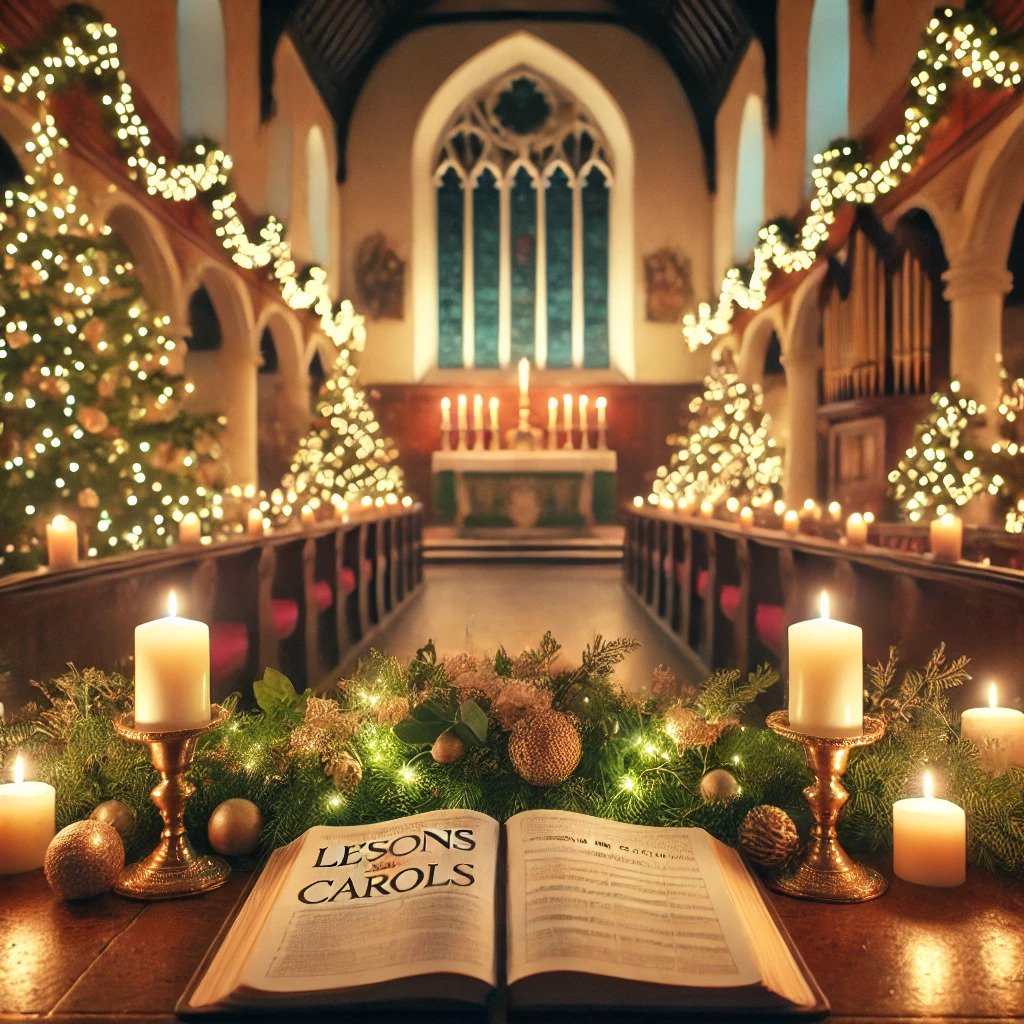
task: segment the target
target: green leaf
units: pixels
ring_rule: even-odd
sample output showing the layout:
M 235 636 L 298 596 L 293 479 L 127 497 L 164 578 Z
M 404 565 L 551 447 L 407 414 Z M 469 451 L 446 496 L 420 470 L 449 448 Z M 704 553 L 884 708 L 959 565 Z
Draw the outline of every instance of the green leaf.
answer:
M 297 692 L 291 682 L 283 673 L 268 667 L 265 671 L 262 680 L 257 680 L 253 685 L 254 697 L 259 707 L 265 712 L 269 713 L 277 706 L 281 704 L 288 706 L 295 704 L 299 699 Z
M 472 746 L 477 746 L 483 744 L 487 737 L 489 721 L 487 715 L 474 700 L 470 699 L 463 702 L 459 707 L 456 725 L 456 730 L 463 739 Z M 471 735 L 471 739 L 465 736 L 463 731 L 457 727 L 464 725 Z
M 411 713 L 411 717 L 418 721 L 427 723 L 436 722 L 443 722 L 450 726 L 456 719 L 456 706 L 454 694 L 443 697 L 432 697 L 415 706 Z
M 432 721 L 420 721 L 413 718 L 407 718 L 393 726 L 393 732 L 398 739 L 409 745 L 416 745 L 431 744 L 443 733 L 451 727 L 451 723 L 447 721 L 436 720 Z
M 494 667 L 495 671 L 499 676 L 506 677 L 511 676 L 514 663 L 513 659 L 509 656 L 503 647 L 500 646 L 494 657 Z

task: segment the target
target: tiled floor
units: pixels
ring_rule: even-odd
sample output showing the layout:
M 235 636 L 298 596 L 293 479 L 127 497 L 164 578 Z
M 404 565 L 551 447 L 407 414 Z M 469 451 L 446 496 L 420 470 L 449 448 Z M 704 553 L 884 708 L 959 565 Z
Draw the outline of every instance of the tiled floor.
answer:
M 574 660 L 598 632 L 608 639 L 628 635 L 643 644 L 620 668 L 619 678 L 626 689 L 639 690 L 648 687 L 654 666 L 667 663 L 681 680 L 691 678 L 692 670 L 682 653 L 647 616 L 623 586 L 621 565 L 519 565 L 476 563 L 426 566 L 424 590 L 374 642 L 375 647 L 408 658 L 428 639 L 433 639 L 440 654 L 458 651 L 493 652 L 501 644 L 512 654 L 536 645 L 547 628 L 553 632 L 569 658 Z

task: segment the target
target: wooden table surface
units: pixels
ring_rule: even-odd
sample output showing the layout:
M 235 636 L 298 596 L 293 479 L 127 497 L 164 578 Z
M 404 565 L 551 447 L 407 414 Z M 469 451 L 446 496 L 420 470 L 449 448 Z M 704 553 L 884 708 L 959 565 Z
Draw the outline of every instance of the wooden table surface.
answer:
M 916 1024 L 984 1019 L 991 1024 L 1024 1018 L 1024 886 L 972 870 L 966 886 L 946 890 L 922 888 L 895 880 L 881 899 L 856 906 L 834 906 L 773 897 L 784 921 L 833 1006 L 832 1022 L 912 1021 Z M 250 876 L 237 869 L 222 889 L 201 898 L 143 904 L 109 895 L 77 904 L 61 902 L 48 889 L 40 871 L 0 878 L 0 1021 L 109 1022 L 174 1021 L 173 1006 Z

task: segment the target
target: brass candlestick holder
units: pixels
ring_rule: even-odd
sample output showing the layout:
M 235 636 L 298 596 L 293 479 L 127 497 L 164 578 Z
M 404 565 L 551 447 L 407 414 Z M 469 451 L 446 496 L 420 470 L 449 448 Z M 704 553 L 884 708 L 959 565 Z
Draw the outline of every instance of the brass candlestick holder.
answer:
M 887 881 L 879 873 L 854 861 L 839 844 L 836 824 L 849 795 L 841 783 L 851 749 L 876 743 L 885 733 L 884 722 L 877 716 L 865 715 L 863 731 L 859 736 L 827 738 L 808 735 L 791 728 L 788 711 L 776 711 L 767 716 L 767 725 L 777 734 L 804 746 L 808 765 L 815 776 L 815 783 L 803 790 L 814 819 L 809 840 L 797 866 L 769 880 L 767 884 L 774 890 L 794 897 L 839 903 L 861 902 L 881 896 L 887 888 Z
M 132 712 L 121 714 L 114 721 L 115 732 L 125 740 L 148 745 L 153 765 L 161 775 L 161 781 L 151 790 L 151 796 L 160 813 L 164 825 L 158 845 L 146 858 L 125 868 L 117 878 L 114 889 L 120 895 L 147 900 L 169 899 L 208 892 L 224 884 L 230 872 L 230 866 L 221 858 L 197 855 L 187 835 L 184 822 L 185 806 L 196 788 L 185 777 L 200 736 L 222 726 L 230 717 L 230 710 L 214 703 L 209 723 L 195 728 L 155 732 L 136 729 Z

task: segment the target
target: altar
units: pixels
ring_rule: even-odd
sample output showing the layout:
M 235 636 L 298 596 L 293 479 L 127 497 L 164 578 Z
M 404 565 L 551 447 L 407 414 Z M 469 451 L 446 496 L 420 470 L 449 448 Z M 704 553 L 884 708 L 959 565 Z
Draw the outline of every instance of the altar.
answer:
M 454 526 L 460 535 L 466 536 L 481 532 L 491 535 L 496 531 L 518 536 L 586 533 L 595 526 L 615 522 L 617 454 L 608 449 L 505 450 L 492 451 L 466 450 L 435 451 L 432 456 L 435 522 Z

